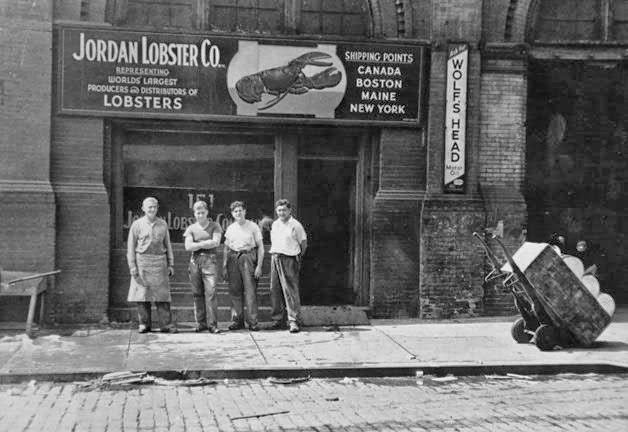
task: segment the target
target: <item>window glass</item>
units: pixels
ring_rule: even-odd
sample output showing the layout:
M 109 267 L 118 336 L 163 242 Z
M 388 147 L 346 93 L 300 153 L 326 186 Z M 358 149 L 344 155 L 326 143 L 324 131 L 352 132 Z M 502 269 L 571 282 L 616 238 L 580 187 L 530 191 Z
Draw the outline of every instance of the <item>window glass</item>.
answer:
M 614 39 L 621 40 L 628 40 L 628 0 L 617 0 L 612 4 L 613 22 L 613 26 L 611 34 Z
M 589 1 L 578 0 L 544 0 L 539 8 L 533 40 L 595 40 L 601 38 L 599 1 Z
M 303 0 L 302 7 L 299 32 L 305 34 L 318 34 L 335 35 L 358 36 L 368 36 L 369 32 L 368 18 L 369 16 L 366 1 L 360 0 Z
M 195 16 L 196 0 L 128 0 L 126 18 L 120 25 L 133 26 L 148 26 L 158 28 L 180 28 L 193 29 L 196 27 Z
M 235 135 L 215 135 L 168 133 L 149 133 L 131 132 L 122 150 L 124 167 L 123 188 L 123 239 L 128 235 L 128 228 L 133 219 L 141 216 L 141 201 L 148 196 L 155 196 L 160 202 L 159 214 L 168 224 L 173 243 L 182 243 L 184 230 L 193 222 L 192 204 L 198 199 L 204 199 L 210 207 L 209 216 L 225 229 L 230 222 L 229 204 L 237 199 L 247 203 L 247 218 L 257 221 L 266 215 L 272 217 L 273 213 L 274 174 L 273 143 L 271 136 Z
M 209 0 L 207 4 L 207 19 L 210 30 L 235 31 L 257 32 L 268 33 L 280 33 L 284 32 L 283 20 L 284 0 Z

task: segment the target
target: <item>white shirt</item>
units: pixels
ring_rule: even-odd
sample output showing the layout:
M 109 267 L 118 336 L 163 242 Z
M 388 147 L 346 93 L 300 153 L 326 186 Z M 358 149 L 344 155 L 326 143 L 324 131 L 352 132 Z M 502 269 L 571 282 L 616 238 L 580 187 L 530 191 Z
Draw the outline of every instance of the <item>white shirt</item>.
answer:
M 235 251 L 246 251 L 257 247 L 257 241 L 262 241 L 262 235 L 258 226 L 254 223 L 248 220 L 246 220 L 244 224 L 241 225 L 237 222 L 233 222 L 227 229 L 225 233 L 225 244 L 231 249 Z
M 278 253 L 291 256 L 295 256 L 301 253 L 300 243 L 307 239 L 306 233 L 301 223 L 291 216 L 285 223 L 278 219 L 274 221 L 271 228 L 271 246 L 270 253 Z

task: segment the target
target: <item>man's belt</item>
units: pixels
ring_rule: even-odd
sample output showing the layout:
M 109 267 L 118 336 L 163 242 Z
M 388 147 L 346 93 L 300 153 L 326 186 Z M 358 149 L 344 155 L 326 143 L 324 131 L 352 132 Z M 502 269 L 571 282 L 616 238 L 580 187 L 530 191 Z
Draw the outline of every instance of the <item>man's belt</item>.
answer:
M 216 255 L 216 249 L 200 249 L 193 252 L 194 255 Z
M 256 251 L 257 248 L 253 248 L 244 250 L 241 250 L 237 251 L 229 248 L 228 254 L 234 254 L 239 255 Z

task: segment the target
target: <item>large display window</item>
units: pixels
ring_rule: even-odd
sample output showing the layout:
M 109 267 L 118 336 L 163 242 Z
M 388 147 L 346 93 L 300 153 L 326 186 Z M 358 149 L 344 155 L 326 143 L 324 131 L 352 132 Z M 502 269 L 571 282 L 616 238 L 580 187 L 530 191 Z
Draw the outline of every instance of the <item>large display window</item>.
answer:
M 195 201 L 200 199 L 209 203 L 210 217 L 225 229 L 231 221 L 229 205 L 234 200 L 244 201 L 248 208 L 247 218 L 257 221 L 264 216 L 273 217 L 273 137 L 269 135 L 179 133 L 128 131 L 121 147 L 122 165 L 122 207 L 117 229 L 120 233 L 122 242 L 126 239 L 129 227 L 133 220 L 141 216 L 141 201 L 148 196 L 156 196 L 160 205 L 158 215 L 168 223 L 172 243 L 183 243 L 183 234 L 186 228 L 194 222 L 192 206 Z
M 112 237 L 110 305 L 112 316 L 129 319 L 126 299 L 129 277 L 126 261 L 126 241 L 131 222 L 142 215 L 141 206 L 144 197 L 153 196 L 159 200 L 158 215 L 168 223 L 175 259 L 175 275 L 171 282 L 175 308 L 189 308 L 187 263 L 190 255 L 183 247 L 185 229 L 194 223 L 192 207 L 196 200 L 203 199 L 209 204 L 209 216 L 225 230 L 232 221 L 228 205 L 234 200 L 243 200 L 247 206 L 247 218 L 257 222 L 266 216 L 274 220 L 274 201 L 284 197 L 292 200 L 296 217 L 304 224 L 308 233 L 309 247 L 303 263 L 302 279 L 302 302 L 307 305 L 366 305 L 369 297 L 369 240 L 368 215 L 374 189 L 372 183 L 372 162 L 377 159 L 367 134 L 354 130 L 334 133 L 322 128 L 301 129 L 261 128 L 184 123 L 121 121 L 109 124 L 110 137 L 105 148 L 105 161 L 111 165 L 108 171 L 112 213 Z M 262 304 L 268 303 L 270 254 L 266 254 L 259 290 Z M 269 250 L 269 231 L 263 230 L 264 242 Z M 220 279 L 219 290 L 226 295 L 226 284 Z

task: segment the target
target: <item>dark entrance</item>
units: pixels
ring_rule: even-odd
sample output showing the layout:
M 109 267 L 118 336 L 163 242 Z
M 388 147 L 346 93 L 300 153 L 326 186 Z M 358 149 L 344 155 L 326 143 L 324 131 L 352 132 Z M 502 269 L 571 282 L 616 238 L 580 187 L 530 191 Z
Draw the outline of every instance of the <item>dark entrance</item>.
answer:
M 617 303 L 624 304 L 628 301 L 628 291 L 624 288 L 628 275 L 625 264 L 628 253 L 625 242 L 628 238 L 628 214 L 626 206 L 628 195 L 628 69 L 625 62 L 535 61 L 530 63 L 527 132 L 527 186 L 526 195 L 529 217 L 529 238 L 533 241 L 546 241 L 552 233 L 559 233 L 566 237 L 567 252 L 574 251 L 577 240 L 587 240 L 592 260 L 584 265 L 597 264 L 602 290 L 612 295 Z
M 329 305 L 354 304 L 354 297 L 352 263 L 354 252 L 354 244 L 353 231 L 355 224 L 356 157 L 351 156 L 323 157 L 300 155 L 298 163 L 298 217 L 308 233 L 309 245 L 301 275 L 301 296 L 303 304 Z

